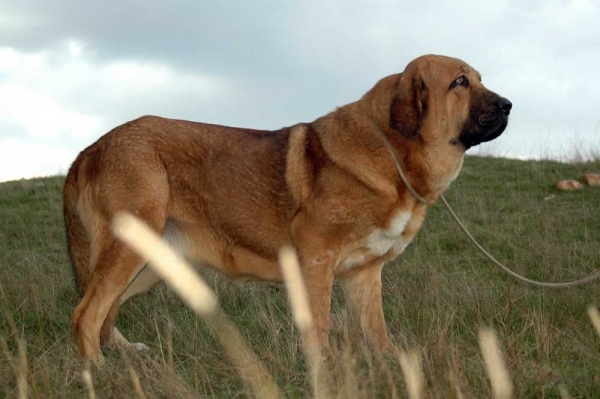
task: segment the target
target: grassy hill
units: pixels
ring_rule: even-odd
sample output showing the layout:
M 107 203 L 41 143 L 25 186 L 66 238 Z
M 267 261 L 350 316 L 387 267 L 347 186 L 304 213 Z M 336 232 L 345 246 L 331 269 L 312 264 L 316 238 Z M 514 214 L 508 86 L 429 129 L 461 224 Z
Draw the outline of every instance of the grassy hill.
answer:
M 478 328 L 488 326 L 496 329 L 517 397 L 561 397 L 557 386 L 564 385 L 572 397 L 600 397 L 600 338 L 595 333 L 585 311 L 590 304 L 598 304 L 598 283 L 564 290 L 538 289 L 516 282 L 485 261 L 459 231 L 440 202 L 431 209 L 423 230 L 401 257 L 384 269 L 384 309 L 392 341 L 403 349 L 417 348 L 425 377 L 426 397 L 492 397 L 477 341 Z M 70 334 L 70 314 L 78 302 L 66 253 L 61 196 L 63 177 L 0 183 L 0 397 L 17 397 L 17 376 L 27 376 L 31 397 L 82 397 L 88 394 L 80 372 L 86 367 L 79 357 Z M 581 165 L 469 157 L 459 178 L 446 195 L 448 200 L 482 244 L 521 275 L 546 281 L 563 281 L 583 277 L 600 267 L 600 188 L 570 193 L 556 192 L 552 185 L 557 179 L 577 178 L 587 171 L 600 172 L 600 161 Z M 146 397 L 228 397 L 249 395 L 234 369 L 203 323 L 163 284 L 146 295 L 138 297 L 123 306 L 117 323 L 126 337 L 150 345 L 150 351 L 141 354 L 106 350 L 107 364 L 92 373 L 97 397 L 136 397 L 132 373 L 138 377 Z M 310 391 L 297 334 L 292 323 L 284 288 L 258 283 L 239 286 L 208 272 L 201 272 L 216 291 L 222 306 L 283 389 L 292 397 L 306 397 Z M 336 386 L 357 397 L 404 397 L 406 392 L 400 366 L 392 359 L 373 359 L 364 349 L 361 341 L 348 338 L 345 307 L 340 289 L 335 288 L 331 340 L 339 350 L 334 366 Z M 26 357 L 19 356 L 19 341 L 24 343 Z

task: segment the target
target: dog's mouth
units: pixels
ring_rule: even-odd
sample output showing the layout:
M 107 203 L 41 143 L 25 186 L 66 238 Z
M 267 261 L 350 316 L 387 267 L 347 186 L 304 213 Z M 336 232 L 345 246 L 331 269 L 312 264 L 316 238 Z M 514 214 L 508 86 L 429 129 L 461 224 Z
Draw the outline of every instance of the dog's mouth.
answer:
M 467 123 L 455 143 L 460 143 L 467 150 L 482 143 L 491 141 L 499 137 L 505 130 L 508 124 L 508 115 L 501 113 L 495 113 L 493 114 L 485 114 L 477 118 L 477 123 Z

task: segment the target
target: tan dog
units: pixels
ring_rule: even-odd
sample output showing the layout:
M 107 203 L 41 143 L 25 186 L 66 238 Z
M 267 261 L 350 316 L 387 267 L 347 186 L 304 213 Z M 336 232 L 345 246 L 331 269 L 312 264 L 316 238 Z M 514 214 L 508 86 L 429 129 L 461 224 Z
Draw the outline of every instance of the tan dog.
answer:
M 335 279 L 342 282 L 352 314 L 356 315 L 368 341 L 377 349 L 388 350 L 394 348 L 388 338 L 381 304 L 381 271 L 383 264 L 399 255 L 421 229 L 427 206 L 417 202 L 400 179 L 389 153 L 371 122 L 376 122 L 394 147 L 409 181 L 420 195 L 433 202 L 457 178 L 467 148 L 498 137 L 506 127 L 512 103 L 483 87 L 479 73 L 461 60 L 431 55 L 412 60 L 403 73 L 385 77 L 361 99 L 314 121 L 275 131 L 260 131 L 146 116 L 113 129 L 81 153 L 71 167 L 64 186 L 64 211 L 70 251 L 81 299 L 72 317 L 75 336 L 83 356 L 97 362 L 102 362 L 101 342 L 128 343 L 113 325 L 119 306 L 126 300 L 153 287 L 160 281 L 143 260 L 110 233 L 111 218 L 119 211 L 129 211 L 146 222 L 193 261 L 215 269 L 235 280 L 282 281 L 276 255 L 284 244 L 292 244 L 298 251 L 315 321 L 314 333 L 323 349 L 328 347 L 331 291 Z

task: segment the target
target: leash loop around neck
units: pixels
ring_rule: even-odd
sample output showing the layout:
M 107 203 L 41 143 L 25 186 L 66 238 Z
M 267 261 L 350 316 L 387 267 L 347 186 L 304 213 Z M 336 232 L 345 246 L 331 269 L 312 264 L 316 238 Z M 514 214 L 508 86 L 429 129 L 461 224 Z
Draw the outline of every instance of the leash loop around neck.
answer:
M 430 204 L 430 202 L 421 196 L 417 193 L 409 182 L 404 173 L 399 163 L 398 158 L 394 149 L 391 145 L 386 137 L 377 124 L 371 119 L 371 122 L 375 128 L 379 135 L 382 141 L 390 153 L 393 162 L 399 174 L 401 179 L 407 188 L 416 199 L 423 204 Z
M 453 210 L 443 195 L 441 195 L 441 200 L 451 215 L 453 219 L 467 237 L 480 252 L 486 258 L 505 272 L 511 276 L 521 281 L 531 285 L 543 288 L 565 288 L 585 284 L 594 280 L 600 277 L 600 269 L 584 278 L 568 282 L 553 283 L 543 282 L 532 280 L 522 276 L 516 273 L 497 260 L 490 253 L 484 249 L 468 230 Z M 431 203 L 419 195 L 412 187 L 408 181 L 401 167 L 393 148 L 383 133 L 375 122 L 371 120 L 382 141 L 390 153 L 392 159 L 398 173 L 404 183 L 413 196 L 420 202 L 424 204 L 429 204 Z

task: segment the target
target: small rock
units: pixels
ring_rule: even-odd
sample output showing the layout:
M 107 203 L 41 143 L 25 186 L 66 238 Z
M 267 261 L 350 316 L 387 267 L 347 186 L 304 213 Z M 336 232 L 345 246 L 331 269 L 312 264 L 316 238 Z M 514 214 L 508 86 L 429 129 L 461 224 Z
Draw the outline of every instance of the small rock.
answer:
M 583 175 L 583 179 L 586 184 L 592 187 L 600 187 L 600 174 L 599 174 L 588 173 Z
M 563 191 L 573 191 L 582 189 L 583 187 L 581 183 L 575 180 L 560 180 L 562 181 L 558 181 L 555 185 L 556 188 Z

